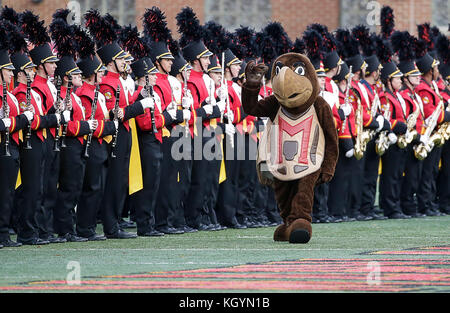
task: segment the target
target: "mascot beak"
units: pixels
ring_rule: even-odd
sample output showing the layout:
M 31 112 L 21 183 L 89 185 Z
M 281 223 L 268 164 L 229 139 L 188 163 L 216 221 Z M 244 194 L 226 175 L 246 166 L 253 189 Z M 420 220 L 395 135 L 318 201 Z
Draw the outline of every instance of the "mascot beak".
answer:
M 290 108 L 294 108 L 299 107 L 306 102 L 310 97 L 312 93 L 313 88 L 311 83 L 307 77 L 296 74 L 290 67 L 284 66 L 279 72 L 273 79 L 273 87 L 274 95 L 280 103 L 286 107 Z

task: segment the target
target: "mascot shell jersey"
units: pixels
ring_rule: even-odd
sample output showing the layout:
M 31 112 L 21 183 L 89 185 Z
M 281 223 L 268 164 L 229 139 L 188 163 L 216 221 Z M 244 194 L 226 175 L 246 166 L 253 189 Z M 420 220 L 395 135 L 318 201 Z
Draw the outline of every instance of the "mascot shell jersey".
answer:
M 262 162 L 266 162 L 267 168 L 275 178 L 286 181 L 298 179 L 319 170 L 323 162 L 325 143 L 323 131 L 320 126 L 314 106 L 312 106 L 305 112 L 297 116 L 293 116 L 281 106 L 273 122 L 268 122 L 259 147 L 258 156 L 258 167 L 263 166 Z
M 242 103 L 245 113 L 259 117 L 268 117 L 270 127 L 266 128 L 260 147 L 257 163 L 257 170 L 260 181 L 264 184 L 270 185 L 273 189 L 283 222 L 274 232 L 274 241 L 288 241 L 292 243 L 306 243 L 310 240 L 312 232 L 311 219 L 315 187 L 319 184 L 329 182 L 333 176 L 338 156 L 338 139 L 331 107 L 319 94 L 320 89 L 315 70 L 309 59 L 304 55 L 296 53 L 288 53 L 278 57 L 273 63 L 271 76 L 272 80 L 273 94 L 258 101 L 258 95 L 261 89 L 261 80 L 267 67 L 261 64 L 256 65 L 253 60 L 249 62 L 246 68 L 246 81 L 242 88 Z

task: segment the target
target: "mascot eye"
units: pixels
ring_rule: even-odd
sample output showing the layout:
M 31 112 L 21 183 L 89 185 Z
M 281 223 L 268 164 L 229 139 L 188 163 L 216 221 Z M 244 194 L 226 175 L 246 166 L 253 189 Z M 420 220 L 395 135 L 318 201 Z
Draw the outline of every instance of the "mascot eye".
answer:
M 275 75 L 278 75 L 281 70 L 281 69 L 284 65 L 280 62 L 277 62 L 276 64 L 275 71 Z
M 294 72 L 299 75 L 302 76 L 306 75 L 305 74 L 305 70 L 303 66 L 299 66 L 295 68 Z

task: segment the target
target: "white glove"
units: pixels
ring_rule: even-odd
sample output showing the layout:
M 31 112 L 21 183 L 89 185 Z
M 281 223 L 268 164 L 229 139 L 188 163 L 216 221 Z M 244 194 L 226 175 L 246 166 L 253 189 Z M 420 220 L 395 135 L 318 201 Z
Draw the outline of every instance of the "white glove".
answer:
M 395 144 L 397 141 L 397 136 L 393 133 L 392 132 L 388 134 L 388 138 L 390 143 L 393 144 Z
M 226 102 L 221 100 L 222 101 L 217 102 L 217 104 L 221 113 L 222 115 L 225 110 L 226 106 Z
M 378 115 L 376 119 L 376 121 L 377 121 L 379 125 L 376 131 L 378 132 L 381 131 L 382 127 L 383 129 L 384 124 L 384 120 L 385 120 L 383 116 L 382 115 Z
M 190 97 L 186 96 L 182 98 L 182 105 L 183 109 L 187 109 L 191 108 L 192 104 L 193 106 L 193 101 L 192 97 Z
M 119 121 L 115 120 L 117 121 L 113 121 L 114 125 L 115 125 L 115 129 L 118 129 L 119 123 Z
M 189 121 L 191 118 L 191 113 L 190 111 L 185 109 L 184 111 L 183 109 L 183 120 L 185 121 Z
M 148 109 L 146 108 L 154 109 L 154 99 L 149 97 L 145 98 L 140 100 L 140 101 L 144 110 Z
M 98 121 L 96 120 L 89 120 L 87 121 L 89 125 L 89 127 L 91 132 L 95 131 L 98 126 Z
M 176 119 L 176 116 L 177 110 L 173 109 L 171 110 L 167 110 L 167 112 L 171 117 L 172 119 Z
M 63 112 L 62 115 L 66 123 L 67 122 L 70 120 L 70 111 L 67 110 Z
M 232 123 L 234 120 L 234 115 L 233 111 L 229 111 L 231 112 L 226 112 L 225 115 L 227 116 L 229 123 Z
M 425 135 L 421 135 L 419 139 L 419 141 L 425 145 L 426 145 L 429 139 L 429 137 Z
M 234 125 L 230 124 L 225 124 L 225 133 L 230 136 L 233 136 L 235 134 L 236 130 Z
M 205 111 L 207 115 L 208 115 L 212 114 L 213 110 L 213 106 L 210 104 L 206 104 L 208 105 L 204 105 L 203 108 Z
M 352 147 L 352 149 L 346 152 L 345 155 L 347 158 L 351 158 L 354 154 L 354 150 Z
M 25 115 L 29 123 L 30 122 L 34 119 L 34 114 L 30 111 L 25 111 L 23 114 Z
M 222 86 L 217 89 L 217 94 L 221 100 L 225 101 L 227 96 L 228 96 L 227 90 L 226 86 Z
M 345 117 L 349 116 L 352 110 L 351 106 L 349 105 L 343 105 L 341 108 L 343 112 Z
M 8 128 L 11 126 L 11 119 L 9 118 L 3 118 L 2 121 L 7 129 Z

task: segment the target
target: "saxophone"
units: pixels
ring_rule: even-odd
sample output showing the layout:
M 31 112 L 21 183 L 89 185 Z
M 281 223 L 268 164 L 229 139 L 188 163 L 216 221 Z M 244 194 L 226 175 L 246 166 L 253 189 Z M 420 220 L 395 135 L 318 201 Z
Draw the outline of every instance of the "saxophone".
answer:
M 429 117 L 426 122 L 426 130 L 422 136 L 427 139 L 426 143 L 422 143 L 422 142 L 417 145 L 413 147 L 415 157 L 419 160 L 422 160 L 426 158 L 433 148 L 435 146 L 439 146 L 443 144 L 444 140 L 441 133 L 437 131 L 431 134 L 437 125 L 438 118 L 441 113 L 441 107 L 442 106 L 438 105 L 433 112 Z
M 389 144 L 388 134 L 389 130 L 385 130 L 380 133 L 378 138 L 375 142 L 375 147 L 376 153 L 380 156 L 382 156 L 386 151 L 389 147 L 390 143 Z M 387 96 L 385 94 L 386 104 L 383 111 L 383 116 L 386 120 L 390 121 L 390 103 Z M 384 92 L 386 92 L 385 89 Z
M 355 114 L 355 119 L 356 131 L 357 135 L 355 140 L 354 149 L 354 154 L 356 159 L 359 160 L 362 158 L 365 151 L 363 136 L 363 114 L 361 102 L 359 97 L 357 95 L 357 108 Z
M 420 112 L 418 104 L 413 100 L 416 106 L 416 110 L 407 118 L 407 130 L 405 134 L 399 136 L 398 139 L 397 143 L 398 147 L 402 149 L 406 147 L 409 144 L 416 138 L 418 134 L 416 128 L 417 119 L 419 115 Z

